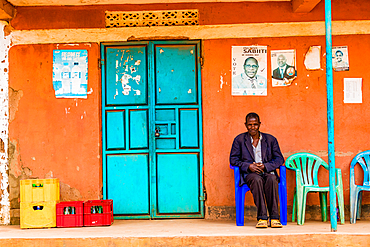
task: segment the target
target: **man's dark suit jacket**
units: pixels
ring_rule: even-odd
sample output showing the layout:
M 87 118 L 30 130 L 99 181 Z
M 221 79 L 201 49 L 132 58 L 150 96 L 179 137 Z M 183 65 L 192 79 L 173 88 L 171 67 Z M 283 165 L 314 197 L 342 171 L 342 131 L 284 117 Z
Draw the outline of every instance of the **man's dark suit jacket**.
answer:
M 248 168 L 251 163 L 255 162 L 254 154 L 252 145 L 251 141 L 251 137 L 249 133 L 245 132 L 246 133 L 239 134 L 234 140 L 230 154 L 230 163 L 232 166 L 236 166 L 240 167 L 241 176 L 240 181 L 240 186 L 245 184 L 245 179 L 248 174 L 251 173 Z M 274 172 L 278 179 L 279 179 L 276 169 L 280 167 L 284 162 L 284 158 L 280 150 L 278 142 L 276 138 L 272 135 L 260 132 L 262 136 L 261 143 L 262 162 L 265 166 L 267 173 Z
M 281 72 L 279 67 L 277 67 L 277 68 L 273 70 L 273 73 L 272 78 L 279 80 L 283 80 L 283 78 L 291 79 L 292 78 L 295 76 L 297 76 L 297 72 L 293 66 L 287 65 L 285 68 L 283 76 L 281 76 Z M 290 68 L 293 68 L 295 72 L 293 76 L 292 74 L 291 76 L 287 74 L 287 70 Z

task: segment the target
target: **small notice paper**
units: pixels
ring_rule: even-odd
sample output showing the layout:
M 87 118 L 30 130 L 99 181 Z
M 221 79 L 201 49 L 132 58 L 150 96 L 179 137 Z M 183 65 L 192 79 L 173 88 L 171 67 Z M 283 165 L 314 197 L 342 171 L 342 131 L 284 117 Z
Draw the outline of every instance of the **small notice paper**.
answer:
M 362 103 L 362 78 L 344 78 L 344 103 Z

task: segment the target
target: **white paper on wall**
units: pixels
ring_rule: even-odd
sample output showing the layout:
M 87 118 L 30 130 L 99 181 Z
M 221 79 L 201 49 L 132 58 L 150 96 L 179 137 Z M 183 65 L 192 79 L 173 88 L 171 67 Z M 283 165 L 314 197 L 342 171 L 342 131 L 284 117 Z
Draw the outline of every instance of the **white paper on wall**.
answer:
M 344 78 L 344 103 L 362 103 L 362 78 Z
M 87 50 L 53 50 L 53 86 L 55 93 L 56 98 L 87 98 L 88 65 L 88 54 Z
M 305 55 L 305 58 L 304 63 L 307 70 L 316 70 L 321 68 L 321 46 L 311 46 L 308 51 Z

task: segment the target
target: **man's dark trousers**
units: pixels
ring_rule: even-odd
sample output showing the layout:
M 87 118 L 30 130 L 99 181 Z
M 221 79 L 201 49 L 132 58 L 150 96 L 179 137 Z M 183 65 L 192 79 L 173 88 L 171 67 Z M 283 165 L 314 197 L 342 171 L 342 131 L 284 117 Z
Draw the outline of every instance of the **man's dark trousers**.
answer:
M 246 176 L 246 182 L 252 193 L 254 200 L 254 202 L 257 208 L 257 220 L 267 220 L 268 218 L 267 216 L 266 205 L 267 203 L 267 208 L 269 212 L 270 219 L 279 219 L 278 198 L 278 182 L 276 177 L 274 174 L 264 173 L 260 175 L 256 173 L 251 173 Z M 266 198 L 266 204 L 264 203 Z

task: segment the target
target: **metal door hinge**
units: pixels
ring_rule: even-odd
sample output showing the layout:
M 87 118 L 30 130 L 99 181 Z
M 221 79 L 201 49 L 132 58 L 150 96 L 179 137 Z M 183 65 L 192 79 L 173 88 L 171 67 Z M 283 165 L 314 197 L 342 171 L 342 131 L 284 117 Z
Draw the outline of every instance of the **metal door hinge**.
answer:
M 203 190 L 203 196 L 201 196 L 200 195 L 199 200 L 203 201 L 206 201 L 207 199 L 207 195 L 206 190 Z
M 201 66 L 202 68 L 204 64 L 204 60 L 203 57 L 199 57 L 199 62 Z
M 103 65 L 104 67 L 104 59 L 102 59 L 98 58 L 98 66 L 100 70 Z

